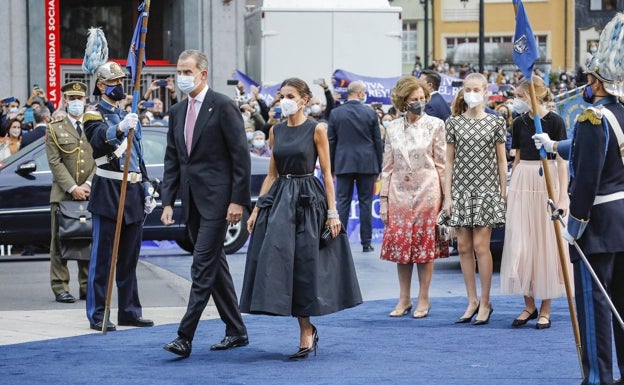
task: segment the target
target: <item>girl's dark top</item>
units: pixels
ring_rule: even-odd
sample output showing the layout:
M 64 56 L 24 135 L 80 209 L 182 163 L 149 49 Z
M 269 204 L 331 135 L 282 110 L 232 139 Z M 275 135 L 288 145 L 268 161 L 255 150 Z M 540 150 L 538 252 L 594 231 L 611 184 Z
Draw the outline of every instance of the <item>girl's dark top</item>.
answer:
M 520 160 L 540 160 L 539 150 L 536 149 L 534 141 L 531 137 L 535 134 L 535 127 L 532 114 L 530 112 L 521 115 L 514 119 L 512 133 L 512 149 L 520 149 Z M 567 137 L 564 120 L 556 113 L 551 111 L 541 118 L 542 131 L 548 134 L 551 139 L 555 141 L 565 140 Z M 548 159 L 555 159 L 555 154 L 548 154 Z

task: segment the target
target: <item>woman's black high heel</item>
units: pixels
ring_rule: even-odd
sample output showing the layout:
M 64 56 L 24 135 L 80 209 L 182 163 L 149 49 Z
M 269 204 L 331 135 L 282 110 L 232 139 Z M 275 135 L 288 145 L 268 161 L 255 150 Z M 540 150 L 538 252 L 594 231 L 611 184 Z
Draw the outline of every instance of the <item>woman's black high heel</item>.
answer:
M 478 312 L 480 307 L 480 305 L 478 305 L 472 314 L 468 317 L 462 317 L 456 320 L 455 323 L 469 323 L 472 319 Z
M 304 359 L 312 352 L 314 352 L 315 357 L 317 353 L 318 341 L 319 340 L 316 327 L 312 324 L 313 330 L 312 341 L 312 345 L 309 347 L 303 348 L 299 348 L 299 350 L 295 353 L 289 356 L 289 359 Z
M 491 316 L 493 312 L 493 306 L 492 308 L 490 304 L 490 309 L 487 318 L 484 320 L 480 320 L 476 318 L 475 317 L 475 322 L 474 320 L 473 325 L 483 325 L 488 324 Z

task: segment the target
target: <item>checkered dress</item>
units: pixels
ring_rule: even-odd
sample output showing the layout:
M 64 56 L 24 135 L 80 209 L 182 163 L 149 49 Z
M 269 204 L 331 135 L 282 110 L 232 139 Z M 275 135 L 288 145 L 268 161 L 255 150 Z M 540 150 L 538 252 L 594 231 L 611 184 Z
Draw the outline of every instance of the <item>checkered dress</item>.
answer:
M 496 149 L 497 142 L 506 143 L 505 123 L 502 118 L 488 114 L 482 119 L 471 119 L 461 115 L 449 118 L 446 123 L 446 141 L 455 145 L 455 156 L 453 165 L 452 186 L 451 194 L 453 202 L 453 208 L 449 225 L 455 227 L 499 227 L 505 224 L 505 204 L 500 189 Z

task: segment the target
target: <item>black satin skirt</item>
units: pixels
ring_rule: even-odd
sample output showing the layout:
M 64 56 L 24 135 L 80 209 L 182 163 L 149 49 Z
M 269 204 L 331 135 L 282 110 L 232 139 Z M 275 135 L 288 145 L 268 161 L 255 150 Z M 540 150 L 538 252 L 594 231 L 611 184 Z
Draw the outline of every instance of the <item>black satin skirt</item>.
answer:
M 257 205 L 260 209 L 249 243 L 240 306 L 241 312 L 245 313 L 305 317 L 329 314 L 361 304 L 362 299 L 347 234 L 343 233 L 327 243 L 321 244 L 321 234 L 326 220 L 327 204 L 324 188 L 315 176 L 299 178 L 278 178 L 268 193 L 259 198 Z

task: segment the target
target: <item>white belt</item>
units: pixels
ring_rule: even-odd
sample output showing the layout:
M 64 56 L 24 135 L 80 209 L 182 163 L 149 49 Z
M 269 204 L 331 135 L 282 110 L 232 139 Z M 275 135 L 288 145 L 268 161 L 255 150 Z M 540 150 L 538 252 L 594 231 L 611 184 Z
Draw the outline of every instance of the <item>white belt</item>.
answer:
M 112 171 L 106 170 L 100 168 L 96 168 L 96 175 L 100 176 L 105 178 L 118 180 L 123 181 L 123 172 Z M 142 174 L 134 172 L 128 172 L 128 177 L 127 179 L 128 183 L 137 183 L 142 182 Z
M 113 160 L 120 158 L 122 154 L 126 151 L 128 145 L 127 138 L 124 138 L 124 139 L 114 152 L 110 154 L 96 158 L 95 161 L 96 165 L 99 166 L 106 164 Z M 114 179 L 116 178 L 111 178 Z
M 608 195 L 596 196 L 593 205 L 597 205 L 617 200 L 624 199 L 624 191 L 613 193 Z

